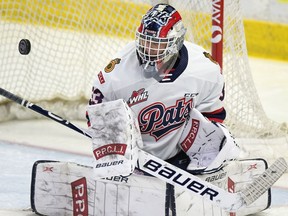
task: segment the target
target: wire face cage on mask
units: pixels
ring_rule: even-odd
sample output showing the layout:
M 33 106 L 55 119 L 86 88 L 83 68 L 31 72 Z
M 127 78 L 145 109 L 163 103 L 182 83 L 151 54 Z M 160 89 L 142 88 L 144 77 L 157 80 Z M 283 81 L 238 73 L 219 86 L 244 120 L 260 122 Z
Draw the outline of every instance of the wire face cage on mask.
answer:
M 136 48 L 138 52 L 139 56 L 140 56 L 144 63 L 153 63 L 161 61 L 165 59 L 165 57 L 170 56 L 168 55 L 174 54 L 178 52 L 176 42 L 177 38 L 175 37 L 162 38 L 149 36 L 150 35 L 145 35 L 137 31 L 136 34 Z

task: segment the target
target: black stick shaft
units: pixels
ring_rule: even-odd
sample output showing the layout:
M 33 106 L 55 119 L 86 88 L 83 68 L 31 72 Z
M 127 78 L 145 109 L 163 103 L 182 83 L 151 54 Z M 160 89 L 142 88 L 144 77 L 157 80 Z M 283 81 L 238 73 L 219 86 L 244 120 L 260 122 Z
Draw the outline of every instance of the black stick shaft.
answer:
M 34 111 L 51 119 L 57 122 L 86 136 L 90 138 L 91 138 L 91 135 L 90 135 L 82 129 L 71 123 L 67 120 L 66 120 L 61 117 L 34 104 L 2 88 L 0 88 L 0 95 L 1 95 L 17 103 Z

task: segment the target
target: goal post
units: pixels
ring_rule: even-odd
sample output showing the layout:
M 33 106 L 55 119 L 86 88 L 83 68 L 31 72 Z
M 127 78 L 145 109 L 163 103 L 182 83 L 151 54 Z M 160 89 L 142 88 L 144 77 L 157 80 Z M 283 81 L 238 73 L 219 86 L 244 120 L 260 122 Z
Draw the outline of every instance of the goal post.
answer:
M 223 67 L 223 45 L 224 27 L 223 23 L 224 19 L 224 0 L 220 0 L 218 1 L 212 1 L 212 31 L 211 40 L 212 46 L 211 50 L 212 56 L 219 64 L 222 69 Z
M 28 0 L 1 0 L 0 5 L 0 48 L 0 87 L 5 89 L 30 101 L 38 104 L 70 120 L 79 119 L 85 120 L 85 108 L 91 93 L 91 87 L 97 73 L 110 61 L 114 54 L 129 41 L 134 40 L 136 28 L 139 24 L 142 16 L 151 6 L 151 2 L 147 0 L 70 0 L 50 1 Z M 240 0 L 173 0 L 168 2 L 180 12 L 187 29 L 186 39 L 202 46 L 213 54 L 222 67 L 225 80 L 225 105 L 227 112 L 227 118 L 226 123 L 233 134 L 247 144 L 263 142 L 270 145 L 272 139 L 287 145 L 287 129 L 267 118 L 261 104 L 255 87 L 250 69 L 246 46 L 243 22 L 240 6 Z M 41 118 L 37 115 L 0 96 L 0 122 L 18 119 Z M 31 52 L 27 55 L 21 55 L 18 50 L 18 44 L 21 39 L 29 39 L 31 43 Z M 219 39 L 219 33 L 221 33 L 222 46 L 216 46 Z M 223 18 L 222 26 L 217 25 L 219 16 Z

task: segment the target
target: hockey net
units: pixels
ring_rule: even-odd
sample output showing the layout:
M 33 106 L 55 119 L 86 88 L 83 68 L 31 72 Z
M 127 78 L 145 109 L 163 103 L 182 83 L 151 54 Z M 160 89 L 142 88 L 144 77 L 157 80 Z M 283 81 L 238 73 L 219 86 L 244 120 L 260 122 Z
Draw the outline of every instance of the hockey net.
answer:
M 1 0 L 0 5 L 1 10 L 0 29 L 0 44 L 1 48 L 0 57 L 0 86 L 5 89 L 64 117 L 71 120 L 78 119 L 85 119 L 85 107 L 90 96 L 92 83 L 98 73 L 111 59 L 114 54 L 127 42 L 134 39 L 136 27 L 138 26 L 142 16 L 151 6 L 151 2 L 147 0 L 71 0 L 51 1 L 27 0 Z M 279 146 L 279 143 L 287 145 L 287 127 L 274 122 L 267 118 L 259 99 L 253 81 L 249 66 L 239 0 L 225 0 L 224 9 L 224 28 L 223 71 L 226 82 L 226 97 L 225 102 L 228 115 L 226 123 L 231 131 L 240 141 L 253 147 L 261 143 L 266 144 L 268 148 Z M 211 32 L 212 14 L 217 15 L 219 9 L 216 5 L 220 0 L 189 0 L 175 1 L 168 2 L 179 10 L 188 29 L 186 39 L 201 45 L 208 50 L 211 50 Z M 42 117 L 0 96 L 0 121 L 8 121 L 14 119 L 42 118 Z M 24 38 L 29 39 L 31 43 L 31 52 L 27 55 L 21 55 L 18 50 L 18 42 Z M 274 151 L 272 157 L 278 157 L 278 150 Z

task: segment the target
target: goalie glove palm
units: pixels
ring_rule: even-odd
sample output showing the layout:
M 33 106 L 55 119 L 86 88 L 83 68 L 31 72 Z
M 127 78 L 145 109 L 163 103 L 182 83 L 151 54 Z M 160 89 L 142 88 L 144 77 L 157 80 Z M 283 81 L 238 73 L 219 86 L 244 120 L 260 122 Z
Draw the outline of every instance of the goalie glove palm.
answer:
M 183 151 L 189 156 L 190 162 L 187 169 L 195 172 L 212 172 L 218 170 L 222 166 L 224 162 L 228 160 L 232 160 L 239 156 L 240 150 L 234 139 L 230 134 L 228 130 L 222 124 L 210 121 L 203 116 L 198 110 L 194 108 L 191 112 L 187 123 L 184 128 L 183 133 L 180 139 L 180 146 Z

